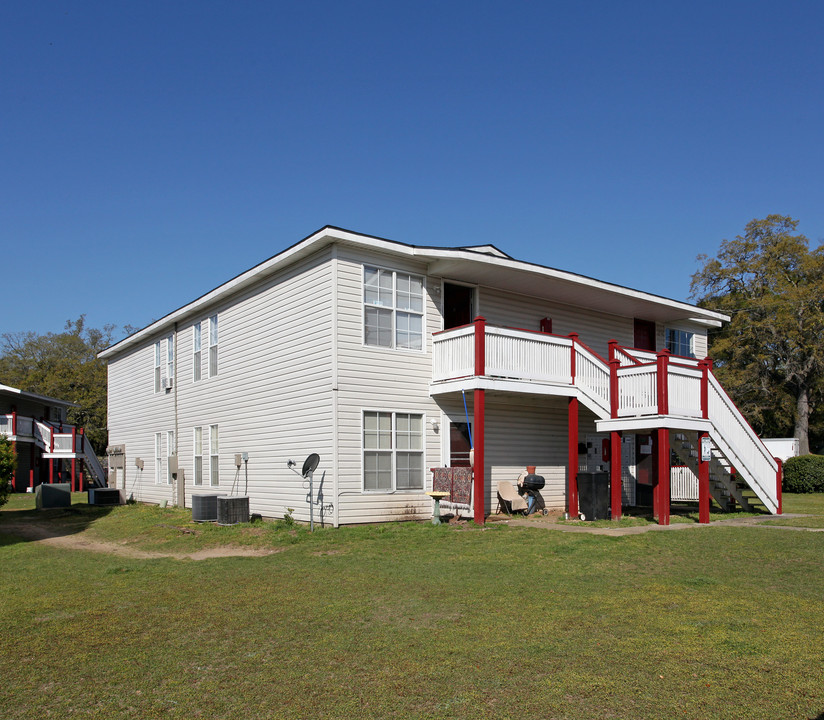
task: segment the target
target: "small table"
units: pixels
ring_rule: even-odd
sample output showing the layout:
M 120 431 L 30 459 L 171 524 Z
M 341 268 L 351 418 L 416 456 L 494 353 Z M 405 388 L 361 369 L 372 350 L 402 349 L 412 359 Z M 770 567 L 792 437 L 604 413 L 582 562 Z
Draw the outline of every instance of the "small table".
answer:
M 427 495 L 431 496 L 435 502 L 432 524 L 435 525 L 441 524 L 440 513 L 440 500 L 450 495 L 450 493 L 446 491 L 427 491 Z

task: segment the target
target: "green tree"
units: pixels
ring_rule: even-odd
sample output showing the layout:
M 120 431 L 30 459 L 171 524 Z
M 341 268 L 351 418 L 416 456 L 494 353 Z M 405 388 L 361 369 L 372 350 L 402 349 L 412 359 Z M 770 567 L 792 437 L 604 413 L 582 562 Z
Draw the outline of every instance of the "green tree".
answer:
M 0 506 L 4 505 L 7 501 L 11 488 L 11 483 L 16 465 L 16 456 L 12 444 L 4 435 L 0 435 Z
M 765 434 L 785 434 L 790 431 L 798 438 L 802 455 L 809 452 L 810 419 L 821 400 L 824 378 L 824 245 L 810 251 L 807 237 L 795 233 L 799 222 L 788 216 L 770 215 L 762 220 L 753 220 L 746 225 L 744 234 L 722 242 L 717 257 L 698 256 L 702 267 L 692 278 L 691 293 L 700 305 L 731 315 L 731 322 L 719 330 L 710 332 L 710 354 L 716 362 L 719 377 L 758 432 Z
M 67 322 L 63 332 L 40 335 L 33 332 L 3 334 L 0 349 L 0 382 L 20 389 L 78 403 L 79 407 L 69 409 L 68 422 L 84 427 L 88 438 L 97 453 L 102 455 L 107 445 L 107 373 L 105 363 L 97 358 L 97 354 L 112 343 L 113 325 L 106 325 L 102 330 L 86 327 L 84 315 L 76 320 Z

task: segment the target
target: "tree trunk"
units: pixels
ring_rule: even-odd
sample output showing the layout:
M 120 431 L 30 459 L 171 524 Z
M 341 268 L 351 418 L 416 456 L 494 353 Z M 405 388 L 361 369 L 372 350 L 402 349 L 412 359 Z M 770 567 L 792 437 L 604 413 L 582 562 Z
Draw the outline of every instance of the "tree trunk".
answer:
M 810 413 L 809 390 L 805 385 L 798 389 L 797 402 L 794 437 L 799 440 L 799 454 L 804 455 L 809 454 L 809 419 Z

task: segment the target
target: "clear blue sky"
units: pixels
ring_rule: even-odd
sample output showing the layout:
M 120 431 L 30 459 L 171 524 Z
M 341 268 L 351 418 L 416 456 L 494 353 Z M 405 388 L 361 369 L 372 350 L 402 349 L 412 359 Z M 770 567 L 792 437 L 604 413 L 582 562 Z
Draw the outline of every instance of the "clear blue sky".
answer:
M 492 243 L 512 256 L 685 300 L 698 253 L 715 254 L 720 241 L 742 232 L 747 221 L 774 213 L 793 215 L 815 246 L 824 235 L 824 52 L 824 2 L 617 2 L 271 2 L 34 0 L 4 3 L 0 13 L 0 255 L 4 309 L 0 332 L 61 330 L 66 320 L 86 313 L 88 323 L 143 326 L 327 224 L 414 244 L 453 245 Z

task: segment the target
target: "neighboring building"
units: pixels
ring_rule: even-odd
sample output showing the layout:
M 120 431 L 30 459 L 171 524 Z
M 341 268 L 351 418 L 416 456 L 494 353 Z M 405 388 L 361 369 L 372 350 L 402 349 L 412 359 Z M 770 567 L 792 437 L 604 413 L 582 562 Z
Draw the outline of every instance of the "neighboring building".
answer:
M 105 484 L 104 473 L 90 443 L 86 440 L 82 429 L 66 423 L 66 411 L 77 404 L 25 391 L 0 384 L 0 434 L 9 438 L 14 446 L 17 458 L 17 465 L 13 483 L 14 490 L 19 492 L 31 489 L 43 482 L 71 482 L 72 489 L 80 490 L 90 483 Z M 87 478 L 83 468 L 92 476 Z
M 334 525 L 431 517 L 431 467 L 466 464 L 471 433 L 475 452 L 474 516 L 479 521 L 495 507 L 497 482 L 514 480 L 527 464 L 548 480 L 543 495 L 549 507 L 578 512 L 577 473 L 609 466 L 614 479 L 613 517 L 626 505 L 653 500 L 661 521 L 668 522 L 670 498 L 670 448 L 701 478 L 702 516 L 708 518 L 709 492 L 721 503 L 746 503 L 753 493 L 738 490 L 742 479 L 771 512 L 779 511 L 778 465 L 733 406 L 705 362 L 707 327 L 719 327 L 728 317 L 692 305 L 514 259 L 492 246 L 444 248 L 411 246 L 327 226 L 312 235 L 100 353 L 108 362 L 109 438 L 123 473 L 113 482 L 140 501 L 189 504 L 191 493 L 249 493 L 252 512 L 279 518 L 294 508 L 294 518 L 308 520 L 307 485 L 295 468 L 312 452 L 322 457 L 314 476 L 318 516 Z M 623 458 L 610 467 L 608 456 Z

